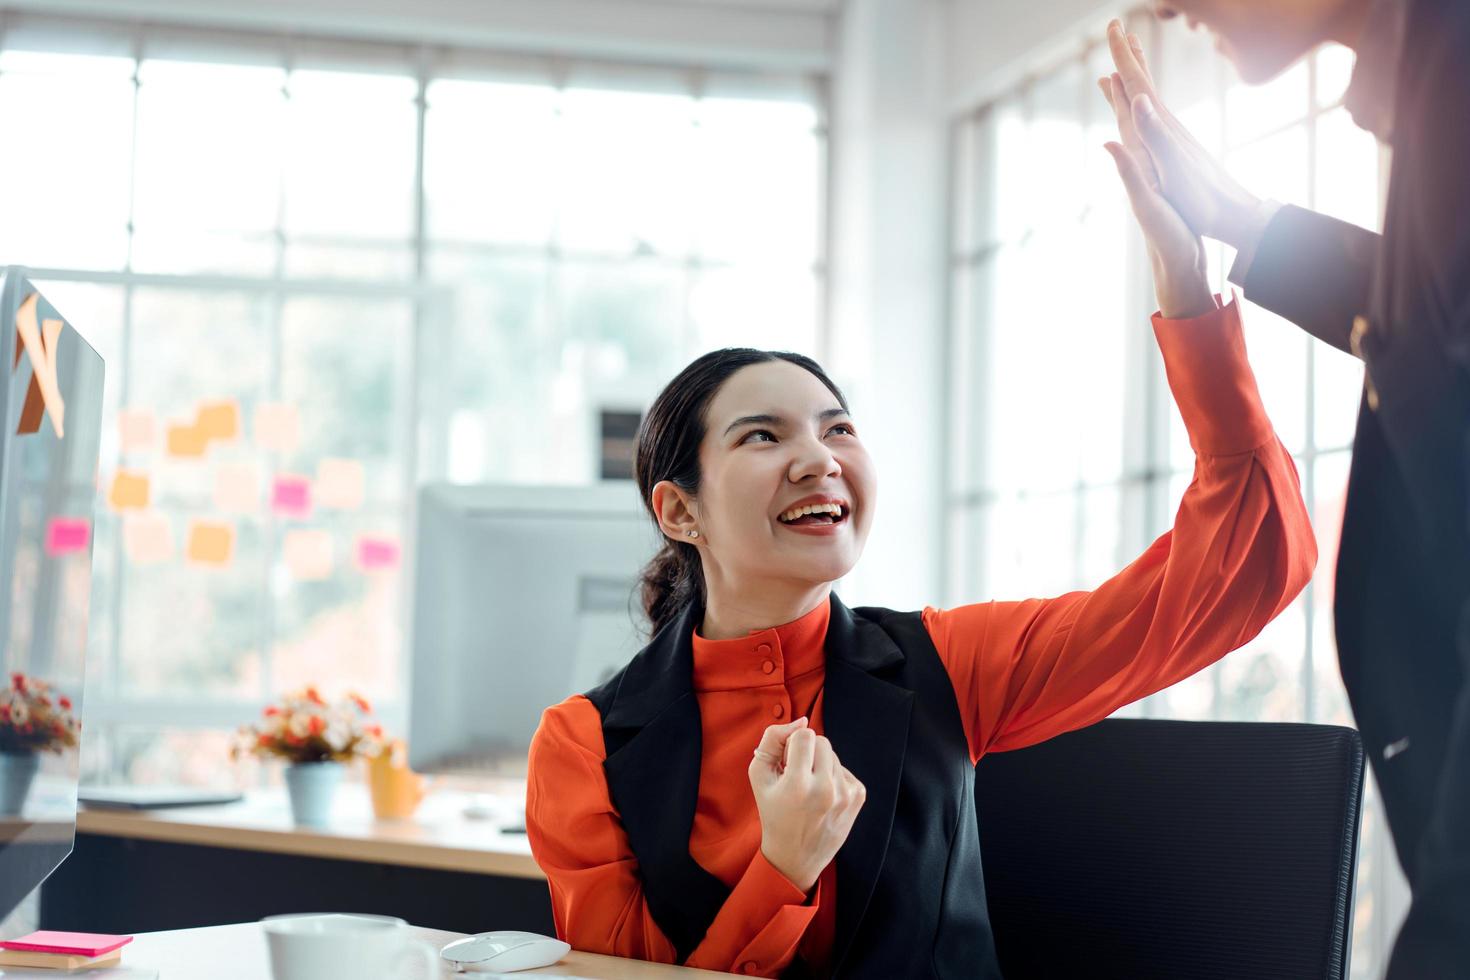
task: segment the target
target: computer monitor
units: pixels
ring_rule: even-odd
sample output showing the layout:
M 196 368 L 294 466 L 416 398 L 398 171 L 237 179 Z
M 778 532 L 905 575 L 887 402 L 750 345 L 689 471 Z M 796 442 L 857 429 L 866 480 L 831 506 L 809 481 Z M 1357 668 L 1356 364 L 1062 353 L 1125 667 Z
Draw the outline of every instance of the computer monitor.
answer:
M 4 918 L 70 854 L 74 839 L 79 761 L 79 736 L 90 597 L 93 507 L 96 493 L 104 376 L 103 360 L 17 268 L 0 271 L 0 457 L 0 849 L 0 918 Z
M 597 685 L 631 658 L 647 641 L 646 624 L 637 595 L 638 572 L 658 548 L 658 532 L 642 508 L 632 481 L 610 481 L 582 487 L 474 486 L 428 485 L 419 491 L 415 555 L 409 762 L 418 771 L 524 776 L 528 746 L 544 708 Z

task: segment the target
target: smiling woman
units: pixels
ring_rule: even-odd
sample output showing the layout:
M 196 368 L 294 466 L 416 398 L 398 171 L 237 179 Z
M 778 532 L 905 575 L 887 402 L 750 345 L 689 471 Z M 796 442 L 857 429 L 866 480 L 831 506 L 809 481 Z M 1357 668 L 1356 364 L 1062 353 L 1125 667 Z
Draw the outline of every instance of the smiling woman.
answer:
M 1238 309 L 1207 298 L 1195 242 L 1138 176 L 1126 147 L 1112 147 L 1152 247 L 1162 309 L 1153 327 L 1198 460 L 1172 530 L 1098 589 L 1052 598 L 907 612 L 843 606 L 831 589 L 859 560 L 876 512 L 877 473 L 842 394 L 816 363 L 800 355 L 739 348 L 708 353 L 685 368 L 652 404 L 639 436 L 635 468 L 641 496 L 664 541 L 644 573 L 642 598 L 655 632 L 650 644 L 605 685 L 547 709 L 530 750 L 526 825 L 534 855 L 548 877 L 558 935 L 580 949 L 764 976 L 999 976 L 985 907 L 973 794 L 974 763 L 987 752 L 1018 748 L 1079 727 L 1188 676 L 1250 640 L 1298 594 L 1311 574 L 1317 555 L 1293 464 L 1266 417 L 1244 352 Z

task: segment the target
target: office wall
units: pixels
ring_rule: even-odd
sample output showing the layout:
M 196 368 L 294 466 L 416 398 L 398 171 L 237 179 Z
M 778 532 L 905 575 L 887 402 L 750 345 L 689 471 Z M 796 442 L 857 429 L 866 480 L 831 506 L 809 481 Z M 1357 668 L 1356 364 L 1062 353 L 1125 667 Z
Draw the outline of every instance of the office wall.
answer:
M 947 92 L 949 108 L 958 111 L 981 103 L 1015 81 L 1019 73 L 1034 70 L 1051 58 L 1076 51 L 1089 27 L 1095 35 L 1098 24 L 1133 5 L 1115 0 L 1047 0 L 1042 4 L 1031 0 L 949 0 L 950 14 L 947 32 L 948 54 Z
M 296 32 L 340 37 L 546 51 L 572 56 L 807 70 L 824 70 L 830 61 L 832 18 L 838 0 L 762 0 L 746 3 L 711 0 L 421 0 L 411 3 L 394 0 L 235 0 L 14 0 L 3 5 L 9 9 L 257 30 L 273 33 Z
M 852 399 L 862 434 L 878 465 L 880 513 L 862 564 L 842 587 L 846 599 L 907 609 L 938 602 L 942 473 L 942 378 L 946 204 L 945 184 L 947 127 L 944 112 L 944 35 L 949 5 L 941 0 L 850 0 L 844 5 L 837 38 L 833 88 L 833 307 L 828 360 Z

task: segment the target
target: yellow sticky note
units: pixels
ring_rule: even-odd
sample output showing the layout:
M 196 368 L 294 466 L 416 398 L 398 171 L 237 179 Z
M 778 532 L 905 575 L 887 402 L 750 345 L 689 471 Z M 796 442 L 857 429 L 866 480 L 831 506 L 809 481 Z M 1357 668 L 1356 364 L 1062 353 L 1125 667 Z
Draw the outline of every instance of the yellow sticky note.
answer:
M 235 537 L 235 529 L 232 524 L 215 522 L 195 521 L 190 525 L 187 546 L 187 555 L 190 561 L 200 564 L 215 566 L 225 566 L 232 560 Z
M 146 409 L 124 409 L 119 411 L 118 420 L 119 450 L 124 454 L 153 450 L 156 437 L 156 423 L 154 413 Z
M 256 445 L 263 450 L 281 453 L 292 453 L 299 442 L 299 415 L 295 405 L 283 403 L 263 403 L 257 407 L 254 417 L 254 437 Z
M 328 531 L 314 529 L 287 531 L 283 538 L 283 556 L 286 566 L 293 578 L 303 581 L 323 580 L 331 575 L 333 567 L 332 537 Z
M 318 466 L 316 485 L 314 489 L 316 501 L 321 507 L 345 510 L 357 510 L 363 506 L 365 495 L 365 469 L 361 462 L 349 459 L 328 458 L 322 460 Z
M 171 525 L 163 515 L 152 512 L 137 512 L 124 515 L 123 522 L 124 551 L 129 560 L 137 564 L 154 564 L 172 559 L 174 552 L 174 539 Z
M 260 505 L 260 486 L 261 478 L 259 466 L 252 462 L 239 461 L 219 463 L 215 470 L 213 496 L 215 508 L 221 512 L 239 514 L 256 512 Z
M 206 441 L 232 441 L 239 436 L 239 407 L 235 401 L 202 402 L 197 409 L 195 427 Z
M 196 458 L 203 456 L 208 444 L 202 433 L 193 425 L 169 425 L 167 431 L 166 441 L 169 455 L 177 457 Z
M 150 479 L 147 474 L 123 470 L 119 470 L 114 476 L 108 498 L 109 505 L 115 510 L 143 509 L 148 507 L 150 495 Z

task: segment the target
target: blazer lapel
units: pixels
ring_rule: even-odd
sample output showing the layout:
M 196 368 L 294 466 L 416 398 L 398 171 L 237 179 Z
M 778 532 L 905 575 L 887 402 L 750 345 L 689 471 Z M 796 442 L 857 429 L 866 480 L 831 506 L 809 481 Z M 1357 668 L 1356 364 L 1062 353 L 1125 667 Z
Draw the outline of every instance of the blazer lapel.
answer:
M 663 630 L 630 662 L 603 722 L 608 754 L 604 766 L 610 793 L 636 857 L 650 912 L 683 961 L 697 948 L 730 890 L 691 857 L 688 848 L 697 803 L 702 749 L 701 718 L 692 683 L 692 635 L 702 610 L 692 605 L 681 617 Z
M 837 858 L 837 920 L 831 962 L 835 974 L 841 968 L 869 902 L 887 850 L 907 745 L 913 693 L 874 675 L 904 663 L 904 655 L 888 634 L 875 624 L 853 616 L 834 594 L 831 598 L 823 714 L 823 729 L 842 763 L 863 783 L 868 796 Z

